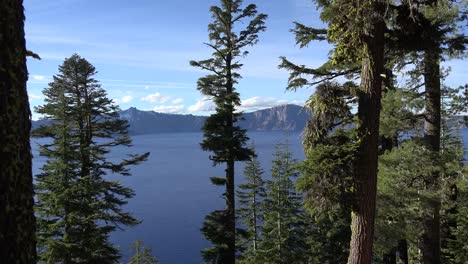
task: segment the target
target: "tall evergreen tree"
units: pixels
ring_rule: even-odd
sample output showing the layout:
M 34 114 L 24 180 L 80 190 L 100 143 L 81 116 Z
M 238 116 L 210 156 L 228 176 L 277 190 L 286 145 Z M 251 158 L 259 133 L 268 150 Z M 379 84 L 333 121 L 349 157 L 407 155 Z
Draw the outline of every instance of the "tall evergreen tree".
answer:
M 158 262 L 156 257 L 152 255 L 151 249 L 143 247 L 143 241 L 139 240 L 136 240 L 132 247 L 134 252 L 134 254 L 131 258 L 129 263 L 127 264 L 157 264 Z
M 289 90 L 312 84 L 302 77 L 306 74 L 324 76 L 328 79 L 341 75 L 353 73 L 360 69 L 361 86 L 357 91 L 358 104 L 357 123 L 357 141 L 359 146 L 355 161 L 355 203 L 352 209 L 352 233 L 350 245 L 349 263 L 371 263 L 372 255 L 372 246 L 374 231 L 375 207 L 377 183 L 377 167 L 380 103 L 382 88 L 382 77 L 385 73 L 384 68 L 384 48 L 385 40 L 384 35 L 386 27 L 384 18 L 387 4 L 384 0 L 370 1 L 320 1 L 316 1 L 323 9 L 321 17 L 329 26 L 326 36 L 321 32 L 299 28 L 297 35 L 298 42 L 308 44 L 311 40 L 319 38 L 327 39 L 335 45 L 331 61 L 319 70 L 312 70 L 296 65 L 284 59 L 281 66 L 291 71 L 289 82 Z M 301 38 L 307 30 L 308 38 Z
M 39 127 L 33 134 L 38 137 L 52 137 L 52 142 L 40 146 L 40 154 L 48 158 L 46 163 L 36 178 L 38 229 L 39 245 L 41 261 L 45 263 L 116 263 L 120 257 L 118 249 L 109 242 L 109 234 L 122 226 L 132 226 L 138 224 L 138 220 L 121 208 L 134 194 L 133 190 L 122 185 L 119 181 L 106 179 L 111 174 L 130 175 L 128 166 L 138 164 L 146 159 L 150 153 L 139 155 L 131 155 L 121 161 L 110 160 L 107 156 L 115 146 L 131 146 L 131 141 L 127 131 L 128 126 L 126 121 L 119 119 L 119 108 L 107 97 L 107 93 L 94 78 L 97 70 L 86 60 L 76 54 L 66 59 L 59 69 L 59 73 L 44 91 L 45 104 L 36 108 L 36 112 L 43 115 L 44 119 L 52 121 L 50 125 Z
M 214 247 L 203 251 L 204 259 L 209 262 L 220 263 L 234 263 L 236 254 L 235 195 L 234 170 L 236 161 L 246 161 L 253 153 L 244 145 L 248 139 L 246 131 L 235 124 L 241 117 L 241 113 L 235 111 L 240 104 L 239 94 L 236 92 L 235 85 L 241 76 L 238 72 L 242 65 L 238 60 L 249 53 L 244 49 L 258 42 L 258 34 L 266 29 L 265 24 L 266 15 L 258 14 L 256 5 L 252 4 L 242 8 L 242 0 L 221 0 L 221 5 L 211 7 L 213 22 L 208 25 L 210 43 L 205 44 L 213 50 L 212 58 L 200 61 L 191 61 L 190 65 L 211 72 L 207 76 L 200 78 L 197 85 L 202 94 L 211 98 L 216 105 L 215 113 L 208 118 L 203 127 L 204 139 L 201 144 L 202 150 L 214 152 L 210 158 L 215 166 L 221 164 L 226 164 L 226 177 L 216 177 L 210 178 L 215 185 L 223 185 L 227 188 L 225 193 L 226 207 L 224 211 L 216 211 L 207 217 L 202 230 L 206 237 L 213 242 Z M 249 19 L 247 26 L 242 29 L 238 27 Z
M 0 0 L 0 7 L 0 263 L 8 263 L 29 264 L 36 263 L 35 219 L 33 209 L 33 191 L 30 143 L 30 111 L 26 86 L 28 76 L 26 62 L 27 51 L 25 43 L 24 22 L 25 18 L 22 0 Z
M 266 195 L 264 202 L 264 217 L 262 231 L 262 239 L 254 263 L 306 263 L 308 256 L 308 247 L 306 241 L 306 219 L 302 204 L 302 196 L 296 193 L 293 180 L 300 174 L 296 167 L 297 163 L 292 157 L 288 143 L 277 145 L 272 167 L 271 171 L 273 179 L 267 182 Z
M 262 202 L 266 195 L 265 190 L 265 181 L 261 178 L 264 172 L 256 156 L 254 155 L 246 162 L 246 166 L 244 170 L 244 176 L 246 183 L 239 185 L 239 189 L 237 193 L 239 205 L 238 212 L 238 218 L 242 219 L 242 223 L 246 228 L 246 232 L 247 234 L 246 241 L 241 241 L 247 249 L 242 253 L 242 259 L 248 259 L 254 256 L 258 248 L 260 242 L 261 222 L 262 224 L 264 214 L 262 206 Z M 251 150 L 255 153 L 254 145 Z

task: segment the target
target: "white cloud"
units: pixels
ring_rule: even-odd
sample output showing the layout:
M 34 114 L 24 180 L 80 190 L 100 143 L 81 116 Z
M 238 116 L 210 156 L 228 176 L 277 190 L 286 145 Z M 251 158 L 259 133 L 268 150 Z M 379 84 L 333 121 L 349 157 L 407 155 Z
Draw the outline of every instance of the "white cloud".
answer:
M 185 109 L 186 108 L 182 105 L 173 105 L 169 106 L 157 106 L 152 109 L 153 111 L 163 113 L 173 113 L 171 114 L 179 113 L 183 113 Z
M 42 96 L 33 94 L 28 94 L 30 100 L 38 100 L 42 99 Z
M 164 103 L 170 100 L 170 97 L 164 96 L 163 96 L 159 93 L 154 93 L 156 94 L 151 94 L 146 96 L 142 98 L 141 97 L 141 101 L 155 103 Z
M 43 81 L 47 80 L 47 76 L 39 75 L 31 75 L 31 77 L 33 80 L 42 81 Z
M 258 110 L 272 107 L 287 104 L 289 103 L 288 100 L 278 99 L 270 97 L 253 97 L 241 101 L 241 107 L 239 107 L 239 110 L 244 111 L 254 111 Z
M 128 103 L 132 101 L 133 99 L 133 97 L 129 95 L 125 95 L 127 96 L 124 96 L 121 98 L 114 99 L 114 102 L 117 104 Z
M 196 102 L 195 104 L 188 107 L 188 111 L 191 112 L 208 112 L 213 111 L 215 110 L 215 106 L 211 99 L 204 97 Z
M 172 104 L 179 104 L 183 102 L 185 100 L 182 98 L 177 98 L 173 100 L 172 99 Z
M 128 103 L 133 100 L 133 97 L 129 95 L 125 95 L 127 96 L 122 97 L 122 103 Z

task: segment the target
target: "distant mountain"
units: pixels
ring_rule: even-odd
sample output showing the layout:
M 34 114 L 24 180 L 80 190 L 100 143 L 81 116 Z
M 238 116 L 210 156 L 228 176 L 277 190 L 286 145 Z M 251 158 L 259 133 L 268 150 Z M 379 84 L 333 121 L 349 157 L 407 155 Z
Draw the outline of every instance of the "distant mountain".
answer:
M 202 116 L 175 114 L 160 113 L 152 111 L 142 111 L 132 107 L 128 109 L 121 111 L 120 116 L 129 122 L 129 133 L 134 134 L 174 133 L 185 132 L 199 132 L 206 119 L 206 116 Z M 243 117 L 246 119 L 239 122 L 240 126 L 251 131 L 301 131 L 305 126 L 309 113 L 303 107 L 295 105 L 289 104 L 244 114 Z M 33 121 L 33 129 L 41 125 L 46 124 L 47 121 L 41 120 Z

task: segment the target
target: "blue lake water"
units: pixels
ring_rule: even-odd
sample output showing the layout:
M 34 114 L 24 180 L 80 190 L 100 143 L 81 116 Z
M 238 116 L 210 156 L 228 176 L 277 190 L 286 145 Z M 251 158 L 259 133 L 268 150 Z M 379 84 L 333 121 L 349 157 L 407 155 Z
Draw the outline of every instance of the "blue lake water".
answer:
M 201 150 L 198 143 L 202 140 L 202 133 L 174 133 L 133 136 L 134 147 L 130 149 L 124 148 L 117 148 L 111 154 L 111 158 L 123 158 L 126 154 L 152 152 L 148 161 L 132 169 L 133 176 L 120 178 L 125 185 L 135 189 L 136 195 L 125 208 L 143 221 L 139 226 L 116 232 L 112 235 L 112 241 L 121 248 L 123 255 L 122 261 L 127 261 L 130 254 L 130 244 L 137 239 L 143 240 L 146 246 L 151 248 L 161 263 L 180 263 L 184 264 L 201 263 L 200 250 L 210 245 L 204 239 L 199 230 L 205 215 L 215 209 L 222 209 L 224 204 L 222 197 L 223 188 L 214 186 L 209 182 L 209 177 L 223 175 L 224 170 L 223 166 L 213 168 L 208 153 Z M 301 143 L 300 133 L 291 133 L 287 136 L 281 132 L 252 132 L 248 134 L 255 143 L 256 150 L 267 177 L 270 171 L 272 155 L 275 151 L 275 144 L 288 139 L 293 157 L 300 160 L 304 158 Z M 46 160 L 38 155 L 37 145 L 33 143 L 33 172 L 37 173 Z M 238 163 L 236 175 L 238 183 L 242 181 L 243 163 Z M 468 139 L 468 129 L 464 129 L 461 134 L 467 147 Z

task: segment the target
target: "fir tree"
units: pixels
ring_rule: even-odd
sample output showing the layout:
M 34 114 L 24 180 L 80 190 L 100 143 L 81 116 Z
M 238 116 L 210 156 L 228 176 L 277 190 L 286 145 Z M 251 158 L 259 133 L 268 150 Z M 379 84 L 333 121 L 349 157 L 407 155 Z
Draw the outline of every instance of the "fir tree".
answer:
M 107 156 L 115 146 L 131 146 L 131 140 L 127 132 L 127 122 L 119 119 L 119 108 L 107 97 L 107 93 L 94 78 L 96 70 L 88 61 L 75 54 L 65 60 L 59 68 L 59 73 L 44 91 L 45 104 L 36 108 L 36 112 L 43 115 L 44 119 L 51 120 L 51 125 L 38 128 L 34 133 L 36 137 L 52 137 L 52 142 L 40 146 L 41 155 L 47 157 L 47 162 L 42 168 L 42 172 L 36 176 L 37 207 L 36 212 L 39 219 L 38 234 L 41 261 L 47 263 L 116 263 L 120 257 L 118 249 L 110 243 L 109 236 L 115 229 L 138 224 L 138 220 L 121 208 L 134 194 L 133 190 L 122 185 L 118 181 L 105 178 L 111 174 L 130 175 L 128 166 L 138 164 L 146 159 L 149 153 L 142 155 L 131 155 L 119 162 L 111 161 Z
M 248 139 L 246 131 L 235 124 L 241 117 L 241 113 L 235 111 L 240 104 L 239 94 L 236 92 L 235 85 L 241 76 L 238 72 L 242 65 L 238 60 L 249 53 L 244 49 L 258 42 L 258 34 L 266 29 L 265 24 L 266 15 L 258 14 L 256 6 L 252 4 L 242 8 L 242 0 L 221 0 L 221 6 L 213 6 L 211 10 L 213 22 L 208 25 L 210 43 L 205 44 L 213 50 L 212 58 L 200 61 L 191 61 L 190 65 L 211 72 L 207 76 L 200 78 L 197 85 L 202 94 L 213 100 L 216 106 L 215 113 L 208 118 L 203 127 L 204 139 L 201 144 L 202 150 L 214 152 L 210 158 L 215 166 L 221 164 L 226 164 L 226 177 L 213 177 L 212 182 L 216 185 L 222 185 L 226 187 L 225 197 L 226 207 L 224 211 L 216 211 L 207 217 L 202 230 L 205 236 L 215 244 L 213 248 L 203 251 L 204 259 L 209 262 L 220 263 L 234 263 L 236 252 L 235 197 L 235 185 L 234 181 L 235 171 L 235 162 L 248 160 L 253 153 L 244 145 Z M 242 29 L 238 27 L 244 22 L 248 25 Z M 209 232 L 218 232 L 222 230 L 224 232 L 215 234 Z
M 33 188 L 30 143 L 31 116 L 26 85 L 28 77 L 26 62 L 26 57 L 29 53 L 26 49 L 24 27 L 24 17 L 23 0 L 0 0 L 0 7 L 0 263 L 7 263 L 30 264 L 36 263 L 36 252 L 35 219 L 33 209 Z
M 306 241 L 306 217 L 301 204 L 302 200 L 302 196 L 296 193 L 293 180 L 300 174 L 296 167 L 297 163 L 292 157 L 288 144 L 277 144 L 271 171 L 272 175 L 272 180 L 267 182 L 266 195 L 263 203 L 264 209 L 264 217 L 262 231 L 262 240 L 259 246 L 258 252 L 254 263 L 306 263 L 308 256 L 308 247 Z
M 157 264 L 158 262 L 156 257 L 152 255 L 151 249 L 147 248 L 143 246 L 143 241 L 139 240 L 138 240 L 136 241 L 135 241 L 132 247 L 133 248 L 134 254 L 131 258 L 129 263 L 127 264 Z
M 360 69 L 361 86 L 356 91 L 358 107 L 357 120 L 357 142 L 359 147 L 356 156 L 354 193 L 355 199 L 352 216 L 352 233 L 350 245 L 349 263 L 371 263 L 372 255 L 372 244 L 374 232 L 374 227 L 377 175 L 378 137 L 381 96 L 382 90 L 382 77 L 384 73 L 384 48 L 385 40 L 384 35 L 386 27 L 384 18 L 386 9 L 386 2 L 380 1 L 316 1 L 323 9 L 321 18 L 330 26 L 325 37 L 322 31 L 315 31 L 299 27 L 296 32 L 297 42 L 302 45 L 307 45 L 313 39 L 327 39 L 335 45 L 330 62 L 315 70 L 296 65 L 284 59 L 280 67 L 285 68 L 291 71 L 288 88 L 293 89 L 313 84 L 303 77 L 305 73 L 327 80 L 343 75 L 355 74 Z
M 244 177 L 247 183 L 239 185 L 239 189 L 237 193 L 239 205 L 238 216 L 242 221 L 242 223 L 246 228 L 247 237 L 242 244 L 247 248 L 242 255 L 242 259 L 248 259 L 253 256 L 254 256 L 258 248 L 260 241 L 261 224 L 263 219 L 263 214 L 262 201 L 266 195 L 265 190 L 265 181 L 261 178 L 264 172 L 259 161 L 258 161 L 256 156 L 252 156 L 246 163 L 244 171 Z M 251 147 L 252 151 L 255 152 L 254 146 Z
M 356 130 L 351 127 L 354 117 L 348 102 L 354 100 L 353 92 L 355 85 L 351 83 L 343 85 L 333 82 L 324 82 L 317 86 L 315 93 L 308 102 L 308 108 L 314 113 L 307 126 L 304 140 L 306 159 L 300 164 L 301 176 L 296 183 L 298 191 L 305 193 L 305 205 L 308 212 L 312 215 L 309 233 L 311 242 L 311 253 L 314 257 L 313 263 L 345 263 L 348 257 L 351 232 L 350 225 L 350 220 L 351 209 L 354 202 L 354 173 L 357 148 L 356 139 Z

